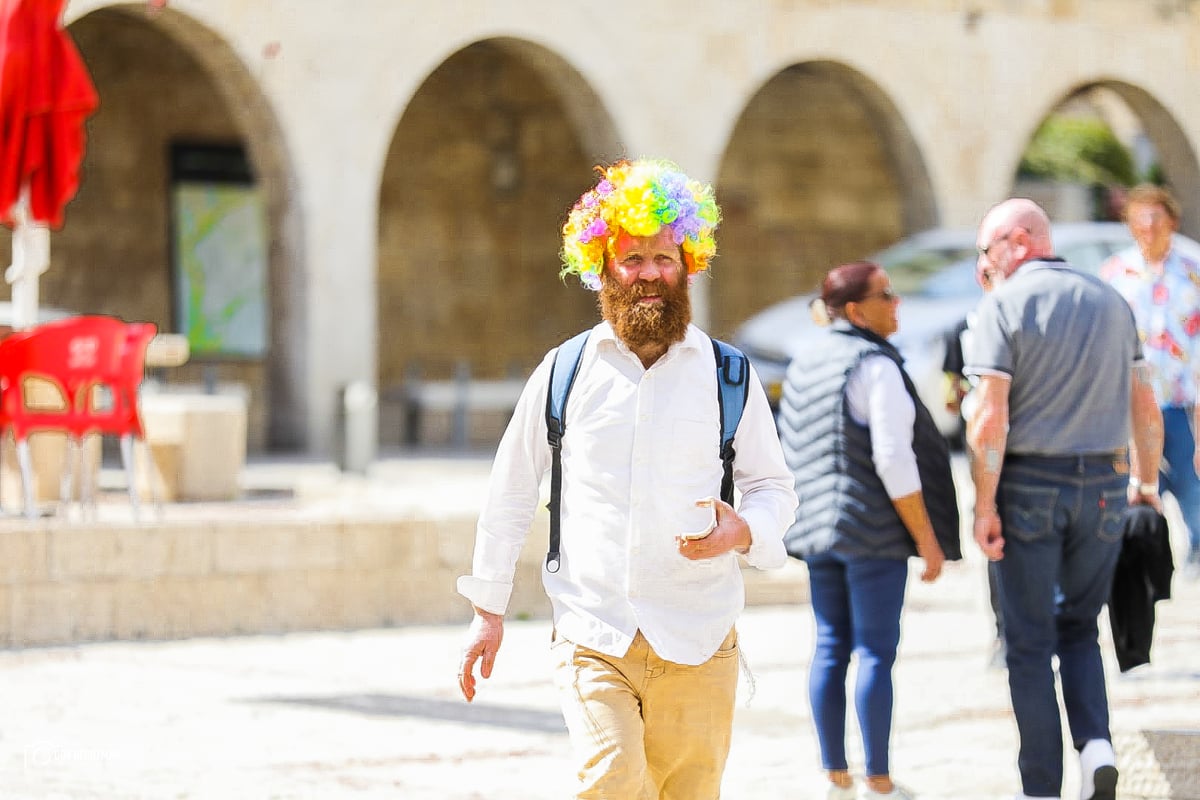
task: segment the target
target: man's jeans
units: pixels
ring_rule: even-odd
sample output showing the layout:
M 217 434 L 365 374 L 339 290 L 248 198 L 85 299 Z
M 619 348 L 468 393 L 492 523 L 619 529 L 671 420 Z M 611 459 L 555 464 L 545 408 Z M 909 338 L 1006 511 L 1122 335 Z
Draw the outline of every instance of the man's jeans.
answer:
M 1160 485 L 1163 492 L 1172 494 L 1178 503 L 1188 532 L 1189 546 L 1189 556 L 1194 558 L 1200 551 L 1200 481 L 1194 467 L 1195 438 L 1192 428 L 1192 408 L 1172 406 L 1162 409 L 1164 428 L 1164 449 Z
M 1117 473 L 1111 456 L 1051 457 L 1010 455 L 1006 460 L 999 485 L 998 502 L 1005 542 L 1003 559 L 997 563 L 1005 628 L 1010 691 L 1020 738 L 1019 768 L 1025 795 L 1033 797 L 1059 797 L 1062 780 L 1062 730 L 1051 659 L 1057 654 L 1064 702 L 1072 739 L 1078 750 L 1090 739 L 1111 740 L 1104 672 L 1098 642 L 1097 616 L 1108 598 L 1121 543 L 1123 512 L 1126 506 L 1127 475 Z

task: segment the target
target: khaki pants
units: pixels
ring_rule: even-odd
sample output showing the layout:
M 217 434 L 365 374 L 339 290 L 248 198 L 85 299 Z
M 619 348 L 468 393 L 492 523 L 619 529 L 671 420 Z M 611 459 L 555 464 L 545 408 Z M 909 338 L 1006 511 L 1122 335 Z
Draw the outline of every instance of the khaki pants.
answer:
M 625 657 L 614 658 L 557 637 L 552 647 L 555 674 L 580 780 L 579 800 L 717 800 L 729 746 L 738 673 L 736 630 L 731 631 L 716 654 L 700 666 L 686 666 L 664 661 L 652 650 L 639 630 Z

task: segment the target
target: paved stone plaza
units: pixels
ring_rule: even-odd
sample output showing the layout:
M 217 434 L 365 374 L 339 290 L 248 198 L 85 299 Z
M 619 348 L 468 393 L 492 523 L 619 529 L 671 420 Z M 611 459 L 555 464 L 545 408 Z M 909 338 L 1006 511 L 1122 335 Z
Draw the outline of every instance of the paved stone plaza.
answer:
M 569 750 L 547 664 L 548 621 L 510 621 L 495 674 L 471 706 L 458 697 L 454 674 L 465 627 L 456 625 L 155 642 L 120 642 L 0 651 L 0 797 L 16 800 L 317 800 L 396 798 L 407 800 L 544 800 L 570 796 Z M 982 561 L 971 545 L 967 562 L 951 567 L 933 587 L 911 581 L 899 660 L 893 754 L 895 777 L 925 799 L 1010 798 L 1016 791 L 1015 736 L 1003 670 L 987 669 L 991 632 Z M 1108 649 L 1114 735 L 1122 772 L 1121 798 L 1200 798 L 1200 585 L 1176 580 L 1174 600 L 1160 605 L 1153 663 L 1120 677 Z M 812 646 L 812 624 L 806 605 L 752 607 L 738 626 L 756 690 L 743 677 L 724 799 L 821 798 L 816 746 L 806 695 L 806 672 Z M 1069 757 L 1064 797 L 1078 797 L 1075 764 Z M 852 749 L 852 766 L 861 769 L 861 750 Z

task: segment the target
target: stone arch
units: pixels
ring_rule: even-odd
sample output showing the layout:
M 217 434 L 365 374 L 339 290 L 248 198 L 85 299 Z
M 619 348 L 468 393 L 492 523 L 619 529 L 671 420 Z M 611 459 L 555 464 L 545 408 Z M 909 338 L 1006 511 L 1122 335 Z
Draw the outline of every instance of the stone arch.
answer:
M 1025 148 L 1042 122 L 1066 101 L 1079 94 L 1093 88 L 1104 88 L 1110 90 L 1123 100 L 1140 121 L 1158 156 L 1166 181 L 1182 207 L 1181 231 L 1193 237 L 1200 236 L 1200 204 L 1195 198 L 1200 197 L 1200 162 L 1187 134 L 1171 111 L 1150 92 L 1134 84 L 1117 79 L 1104 78 L 1081 83 L 1072 87 L 1058 98 L 1033 124 L 1019 144 L 1020 149 L 1012 161 L 1014 174 Z
M 168 7 L 150 17 L 143 4 L 102 6 L 72 21 L 68 28 L 87 63 L 101 97 L 101 108 L 91 120 L 81 186 L 63 231 L 54 236 L 51 268 L 42 278 L 43 303 L 157 322 L 161 330 L 175 330 L 170 268 L 169 143 L 179 141 L 243 145 L 266 202 L 268 233 L 267 352 L 264 358 L 215 360 L 196 357 L 164 377 L 170 382 L 237 381 L 250 389 L 249 449 L 300 449 L 306 446 L 304 350 L 306 333 L 300 209 L 295 201 L 295 180 L 281 127 L 261 88 L 227 41 L 195 19 Z
M 826 270 L 837 263 L 865 256 L 907 234 L 937 225 L 939 216 L 925 159 L 896 105 L 874 81 L 849 66 L 821 60 L 792 65 L 774 74 L 750 97 L 732 131 L 718 173 L 717 192 L 725 218 L 719 233 L 719 256 L 712 269 L 719 275 L 726 264 L 733 274 L 713 282 L 713 333 L 727 336 L 737 324 L 768 304 L 814 287 Z
M 595 179 L 590 167 L 618 154 L 613 122 L 583 78 L 560 57 L 533 43 L 511 39 L 487 39 L 470 44 L 449 56 L 429 74 L 411 98 L 398 121 L 387 154 L 380 185 L 378 267 L 379 383 L 386 402 L 415 371 L 429 379 L 447 379 L 465 366 L 475 378 L 496 378 L 526 374 L 549 348 L 596 319 L 595 297 L 572 280 L 558 282 L 560 226 L 570 205 Z M 380 441 L 387 446 L 399 428 L 383 420 Z

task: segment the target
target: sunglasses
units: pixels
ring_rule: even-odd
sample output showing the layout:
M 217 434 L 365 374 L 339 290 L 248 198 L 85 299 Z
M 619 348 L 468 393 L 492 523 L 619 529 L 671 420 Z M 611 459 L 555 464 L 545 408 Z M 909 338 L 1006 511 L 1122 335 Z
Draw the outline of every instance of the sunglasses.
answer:
M 1026 230 L 1018 226 L 1011 229 L 1004 234 L 995 238 L 986 246 L 976 248 L 979 255 L 990 260 L 990 251 L 999 243 L 1006 240 L 1014 233 L 1019 230 Z
M 865 295 L 859 302 L 864 302 L 871 299 L 879 298 L 888 302 L 892 302 L 898 299 L 899 295 L 894 289 L 889 287 L 889 288 L 877 293 Z

